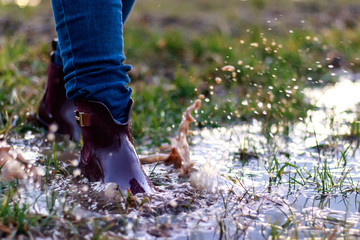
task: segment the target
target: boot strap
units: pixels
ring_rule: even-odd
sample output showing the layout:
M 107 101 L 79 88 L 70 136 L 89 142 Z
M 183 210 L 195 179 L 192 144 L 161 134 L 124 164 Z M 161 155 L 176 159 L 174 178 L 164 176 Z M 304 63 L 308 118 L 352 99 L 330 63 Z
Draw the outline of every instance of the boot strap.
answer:
M 74 110 L 75 116 L 75 120 L 77 124 L 81 127 L 86 127 L 91 125 L 91 121 L 90 114 L 82 112 L 79 112 L 77 109 L 75 112 Z

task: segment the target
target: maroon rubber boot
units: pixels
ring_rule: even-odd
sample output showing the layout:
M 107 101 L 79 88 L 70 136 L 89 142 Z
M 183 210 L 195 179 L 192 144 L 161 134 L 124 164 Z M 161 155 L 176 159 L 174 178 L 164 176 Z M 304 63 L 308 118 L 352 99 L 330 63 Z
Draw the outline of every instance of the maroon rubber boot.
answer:
M 127 190 L 130 190 L 132 194 L 141 193 L 151 193 L 155 191 L 153 185 L 145 173 L 139 160 L 135 150 L 131 133 L 130 120 L 130 116 L 133 104 L 133 100 L 130 100 L 127 109 L 127 122 L 122 124 L 116 122 L 108 108 L 103 103 L 82 99 L 75 99 L 77 109 L 75 116 L 77 123 L 81 126 L 81 130 L 84 144 L 81 150 L 80 162 L 79 166 L 86 177 L 91 181 L 97 181 L 101 180 L 105 183 L 113 182 L 117 184 L 123 195 L 127 195 Z
M 38 109 L 38 113 L 36 117 L 37 122 L 43 127 L 48 130 L 48 129 L 51 124 L 55 124 L 59 127 L 57 132 L 62 134 L 67 135 L 73 140 L 79 142 L 80 140 L 80 129 L 76 123 L 73 116 L 76 107 L 73 101 L 67 99 L 64 84 L 64 74 L 61 68 L 54 63 L 54 52 L 52 52 L 50 59 L 50 63 L 48 69 L 48 76 L 45 94 L 44 95 L 41 101 Z M 55 42 L 53 42 L 53 48 L 57 48 Z

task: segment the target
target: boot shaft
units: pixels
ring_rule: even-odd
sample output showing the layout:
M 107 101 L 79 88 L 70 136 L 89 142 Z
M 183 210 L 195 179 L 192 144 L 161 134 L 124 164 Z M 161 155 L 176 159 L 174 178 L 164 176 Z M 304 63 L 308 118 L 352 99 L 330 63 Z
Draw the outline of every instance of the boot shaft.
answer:
M 48 130 L 49 126 L 52 124 L 56 124 L 58 127 L 58 132 L 62 134 L 68 135 L 73 141 L 80 142 L 80 129 L 76 124 L 73 117 L 73 113 L 75 109 L 75 105 L 73 101 L 71 101 L 66 98 L 66 94 L 64 78 L 64 74 L 61 67 L 60 67 L 54 63 L 54 52 L 52 52 L 50 56 L 50 62 L 48 68 L 46 86 L 44 95 L 39 105 L 38 112 L 36 117 L 38 124 Z M 57 49 L 56 48 L 56 41 L 53 41 L 53 50 Z
M 91 148 L 99 148 L 108 146 L 112 144 L 116 141 L 119 143 L 121 136 L 126 136 L 133 145 L 130 129 L 130 116 L 133 104 L 131 99 L 126 109 L 127 111 L 127 119 L 125 123 L 118 123 L 113 117 L 109 109 L 103 104 L 99 102 L 83 99 L 77 99 L 75 101 L 77 108 L 75 112 L 75 118 L 79 126 L 80 125 L 83 138 L 87 140 L 87 141 L 83 143 L 87 145 Z
M 66 93 L 64 85 L 65 85 L 64 78 L 64 74 L 61 68 L 55 64 L 51 59 L 50 61 L 47 74 L 48 74 L 48 79 L 46 85 L 46 92 L 44 97 L 44 101 L 46 104 L 47 109 L 48 109 L 52 112 L 61 107 L 64 102 L 68 101 L 66 97 Z

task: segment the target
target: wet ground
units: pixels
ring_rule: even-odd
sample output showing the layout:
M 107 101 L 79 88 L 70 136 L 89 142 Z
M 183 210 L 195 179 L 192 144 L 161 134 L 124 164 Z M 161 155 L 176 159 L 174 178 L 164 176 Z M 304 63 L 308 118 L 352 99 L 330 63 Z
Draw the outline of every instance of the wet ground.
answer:
M 44 135 L 28 132 L 24 137 L 10 138 L 9 143 L 28 160 L 43 164 L 45 177 L 42 183 L 27 184 L 20 192 L 19 201 L 29 203 L 31 212 L 47 215 L 55 215 L 61 219 L 72 219 L 73 224 L 87 222 L 83 227 L 75 229 L 86 239 L 90 239 L 98 232 L 105 232 L 110 236 L 122 236 L 128 238 L 152 239 L 157 236 L 172 239 L 231 239 L 244 238 L 259 239 L 271 236 L 292 237 L 360 237 L 359 190 L 359 143 L 351 132 L 351 123 L 356 117 L 356 104 L 359 100 L 360 85 L 355 75 L 347 75 L 343 74 L 336 85 L 320 89 L 306 89 L 306 95 L 319 107 L 311 112 L 308 118 L 303 120 L 291 129 L 289 136 L 277 135 L 275 131 L 267 137 L 261 133 L 261 123 L 256 121 L 251 123 L 213 129 L 205 129 L 195 132 L 190 149 L 196 170 L 188 177 L 179 178 L 177 172 L 172 167 L 161 164 L 145 164 L 145 170 L 159 190 L 156 194 L 149 196 L 139 194 L 132 198 L 128 196 L 119 196 L 111 187 L 98 183 L 90 183 L 79 175 L 76 165 L 79 147 L 65 141 L 58 141 L 56 146 L 44 139 Z M 53 232 L 49 229 L 42 234 L 50 233 L 60 238 L 65 237 L 63 232 Z M 156 149 L 142 149 L 141 155 L 153 154 Z M 59 151 L 56 158 L 58 163 L 56 168 L 53 163 L 53 151 Z M 65 236 L 72 236 L 70 231 Z

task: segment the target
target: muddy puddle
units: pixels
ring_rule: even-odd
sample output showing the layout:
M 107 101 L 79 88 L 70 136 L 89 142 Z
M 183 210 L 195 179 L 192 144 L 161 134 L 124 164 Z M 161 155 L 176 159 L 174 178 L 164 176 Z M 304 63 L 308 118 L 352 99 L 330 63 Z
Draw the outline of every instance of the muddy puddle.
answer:
M 90 239 L 98 232 L 106 232 L 107 236 L 143 239 L 153 239 L 157 237 L 173 239 L 233 239 L 244 238 L 259 239 L 271 236 L 307 238 L 312 237 L 329 238 L 333 236 L 360 237 L 359 190 L 360 170 L 358 141 L 350 136 L 351 124 L 356 118 L 356 103 L 360 101 L 360 83 L 344 75 L 335 86 L 318 89 L 307 89 L 306 94 L 319 108 L 310 112 L 308 117 L 292 128 L 288 137 L 278 136 L 275 132 L 266 138 L 261 132 L 261 123 L 256 121 L 251 123 L 214 129 L 205 129 L 195 132 L 190 147 L 190 156 L 197 170 L 188 177 L 179 177 L 174 167 L 156 163 L 144 165 L 144 169 L 158 189 L 156 194 L 147 196 L 139 194 L 133 197 L 112 194 L 115 190 L 100 183 L 90 183 L 80 176 L 76 164 L 78 156 L 79 146 L 60 142 L 55 146 L 50 142 L 44 141 L 43 135 L 27 133 L 24 138 L 11 138 L 8 142 L 27 159 L 42 164 L 44 169 L 43 183 L 26 183 L 19 191 L 18 201 L 29 204 L 31 212 L 57 216 L 63 222 L 71 219 L 72 224 L 82 226 L 66 233 L 49 229 L 44 230 L 55 238 L 62 238 L 73 233 L 79 234 L 85 239 Z M 142 149 L 141 155 L 154 154 L 154 149 Z M 52 159 L 56 151 L 57 168 L 48 159 Z

